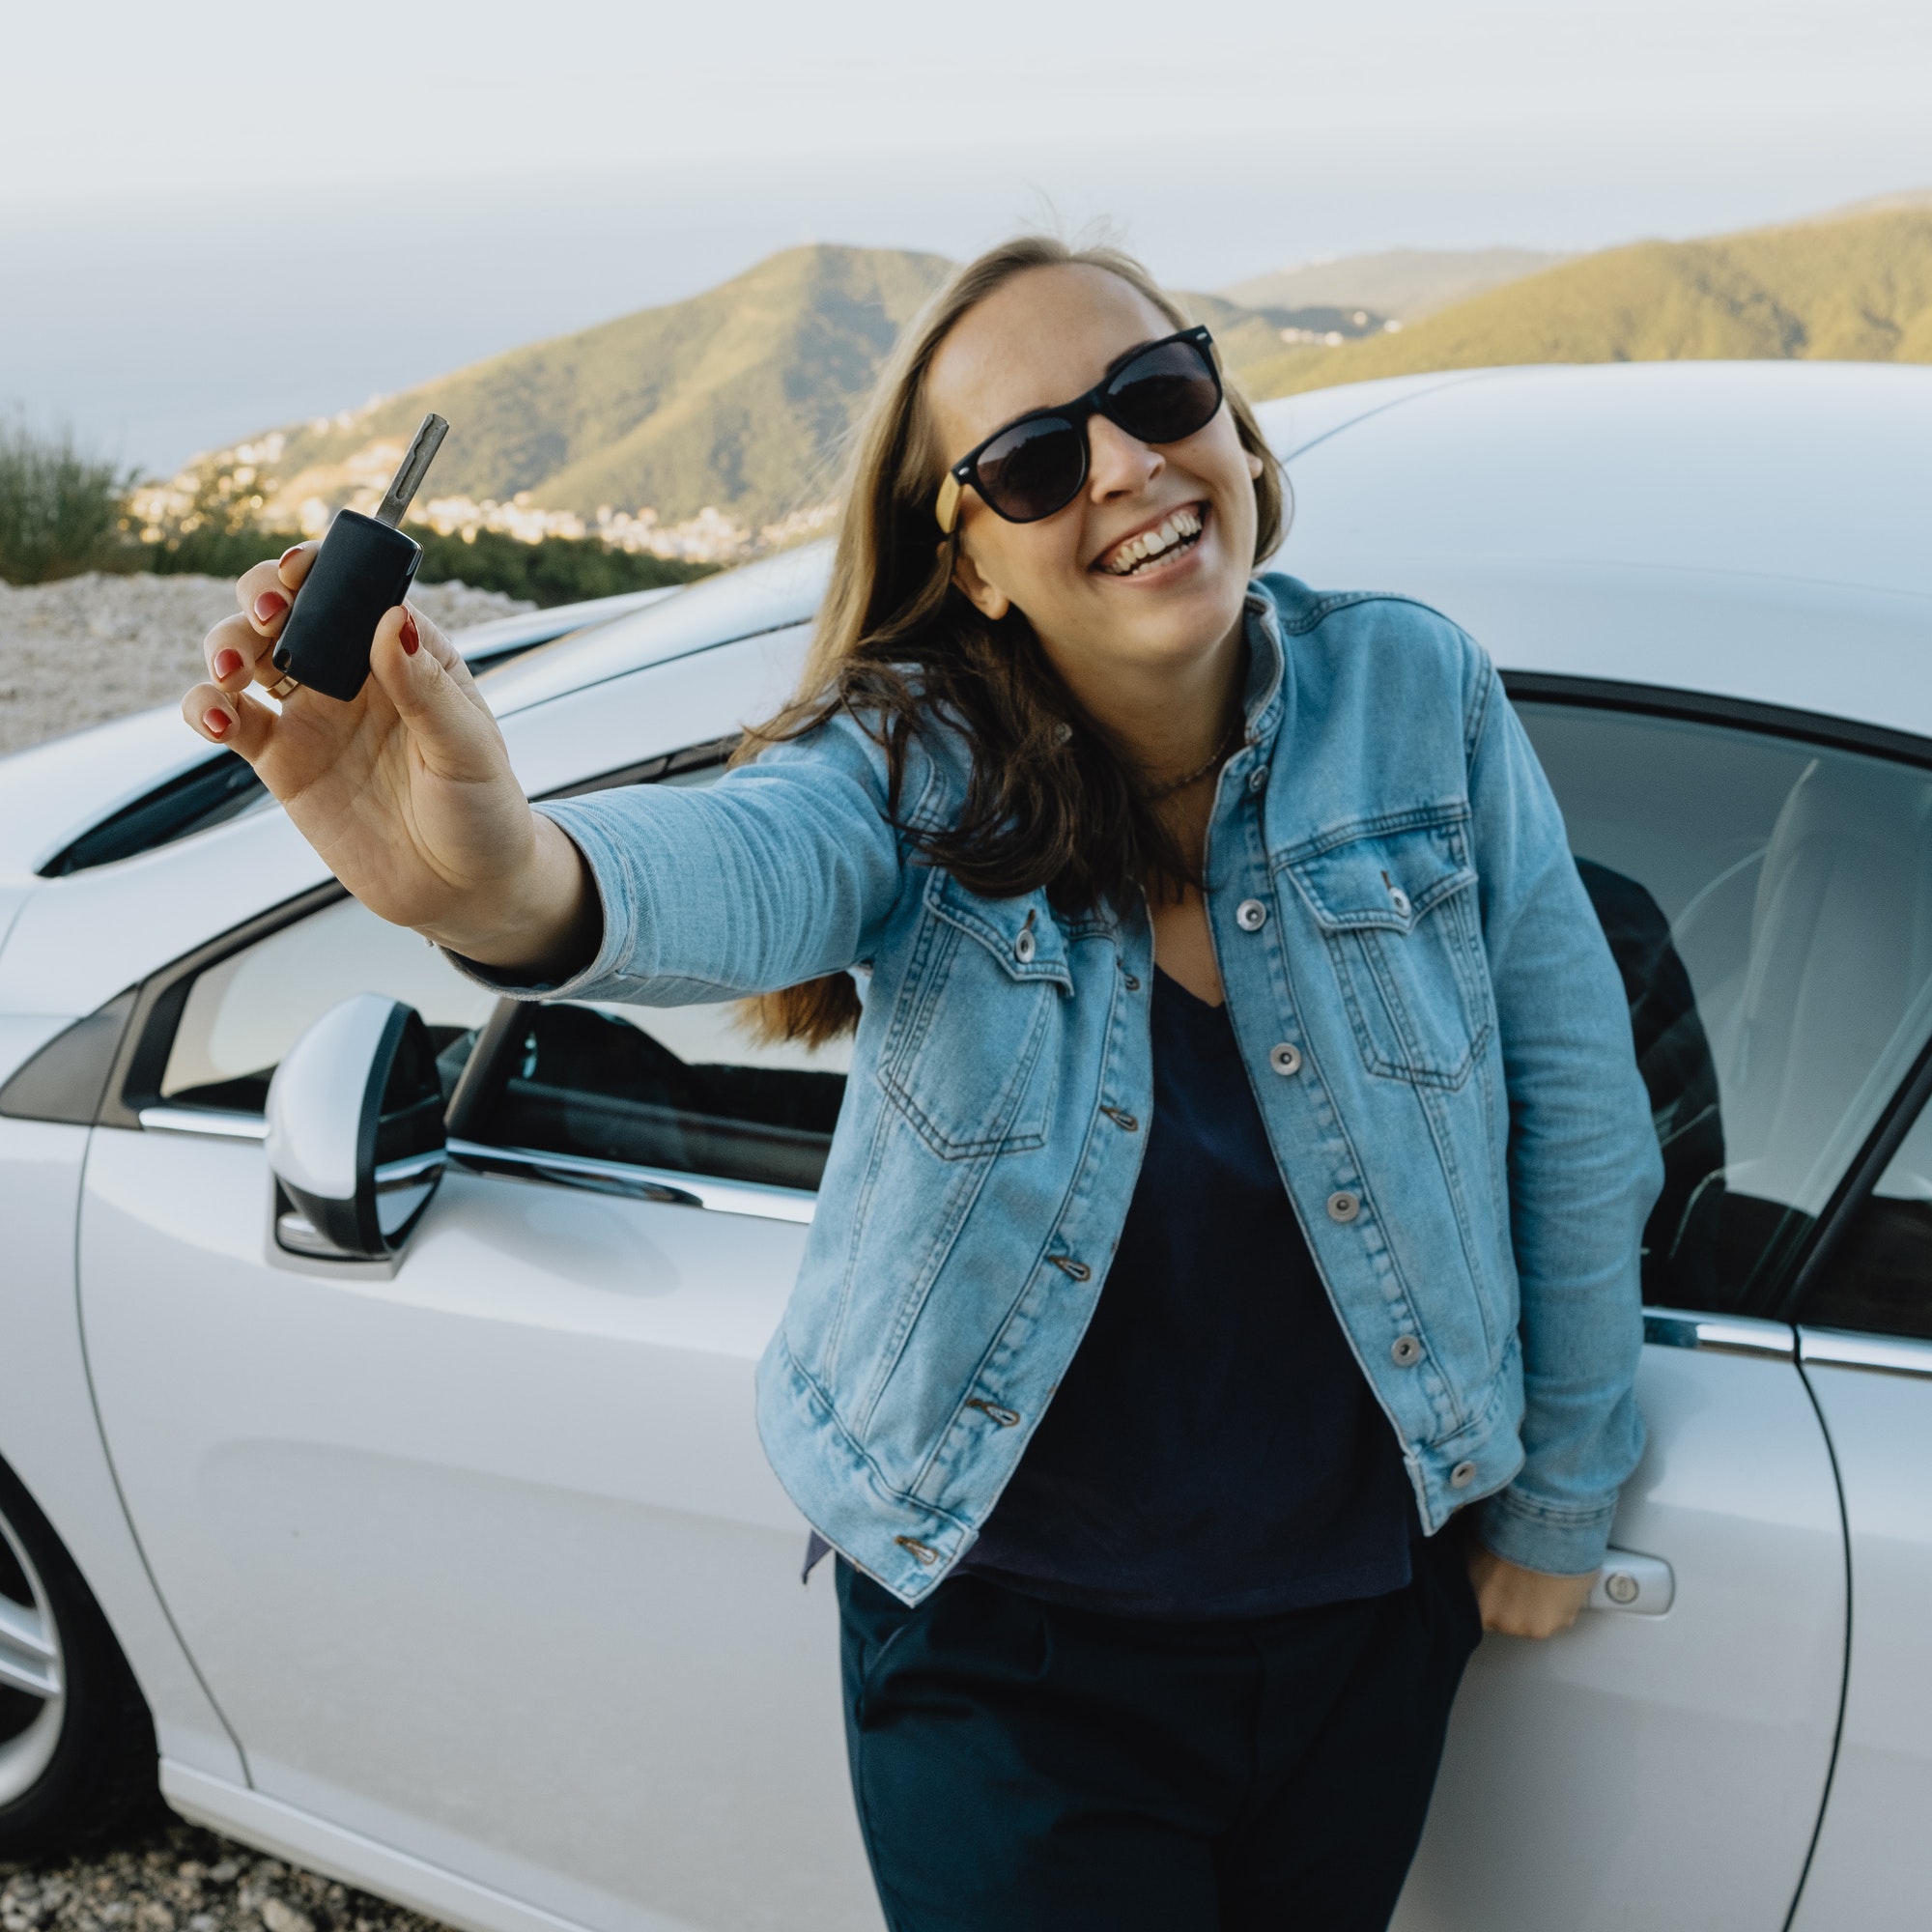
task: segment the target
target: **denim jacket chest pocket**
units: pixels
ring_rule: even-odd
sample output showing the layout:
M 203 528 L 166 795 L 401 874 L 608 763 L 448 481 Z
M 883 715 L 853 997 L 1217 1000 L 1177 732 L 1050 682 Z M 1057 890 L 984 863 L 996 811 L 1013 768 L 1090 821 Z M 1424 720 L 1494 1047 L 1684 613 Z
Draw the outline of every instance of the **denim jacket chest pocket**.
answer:
M 1323 834 L 1280 860 L 1313 918 L 1369 1072 L 1450 1089 L 1462 1086 L 1494 1028 L 1494 1008 L 1477 913 L 1475 873 L 1467 855 L 1466 809 L 1451 807 Z
M 1004 901 L 972 895 L 944 870 L 934 869 L 924 891 L 912 956 L 879 1057 L 877 1078 L 886 1094 L 935 1153 L 948 1160 L 1020 1151 L 1045 1145 L 1058 1078 L 1058 1054 L 1052 1050 L 1060 1003 L 1073 992 L 1064 935 L 1051 915 L 1043 893 Z

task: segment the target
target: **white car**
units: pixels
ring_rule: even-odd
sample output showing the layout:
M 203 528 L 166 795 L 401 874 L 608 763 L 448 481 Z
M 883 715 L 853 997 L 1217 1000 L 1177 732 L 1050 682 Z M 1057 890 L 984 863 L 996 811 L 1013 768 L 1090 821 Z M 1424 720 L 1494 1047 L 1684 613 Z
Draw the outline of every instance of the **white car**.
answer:
M 877 1927 L 846 1787 L 829 1573 L 800 1582 L 806 1528 L 766 1467 L 753 1429 L 753 1368 L 787 1295 L 846 1069 L 841 1053 L 753 1048 L 726 1009 L 500 1005 L 344 895 L 241 765 L 156 712 L 0 761 L 0 1854 L 112 1812 L 145 1779 L 184 1814 L 477 1932 Z M 1488 1638 L 1471 1667 L 1400 1927 L 1406 1932 L 1905 1932 L 1932 1918 L 1932 370 L 1870 366 L 1683 364 L 1474 372 L 1362 384 L 1266 407 L 1297 504 L 1278 565 L 1320 584 L 1398 589 L 1449 611 L 1494 654 L 1546 764 L 1625 976 L 1670 1177 L 1646 1247 L 1648 1455 L 1624 1495 L 1611 1559 L 1577 1630 L 1545 1645 Z M 709 781 L 735 731 L 788 690 L 827 566 L 816 549 L 707 582 L 503 662 L 482 677 L 530 793 Z

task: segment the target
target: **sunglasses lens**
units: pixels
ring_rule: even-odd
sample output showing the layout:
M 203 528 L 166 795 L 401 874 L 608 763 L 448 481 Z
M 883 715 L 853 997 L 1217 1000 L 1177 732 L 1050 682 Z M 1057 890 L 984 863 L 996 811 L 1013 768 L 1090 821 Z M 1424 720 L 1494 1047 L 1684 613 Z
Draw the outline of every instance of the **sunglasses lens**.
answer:
M 1083 432 L 1063 416 L 1033 417 L 1013 425 L 979 454 L 976 477 L 980 494 L 999 514 L 1012 522 L 1034 522 L 1054 513 L 1071 500 L 1083 481 L 1086 448 Z
M 1170 342 L 1154 347 L 1122 367 L 1108 384 L 1108 412 L 1126 432 L 1149 443 L 1159 444 L 1180 440 L 1200 431 L 1212 419 L 1221 403 L 1221 384 L 1205 350 L 1189 342 Z

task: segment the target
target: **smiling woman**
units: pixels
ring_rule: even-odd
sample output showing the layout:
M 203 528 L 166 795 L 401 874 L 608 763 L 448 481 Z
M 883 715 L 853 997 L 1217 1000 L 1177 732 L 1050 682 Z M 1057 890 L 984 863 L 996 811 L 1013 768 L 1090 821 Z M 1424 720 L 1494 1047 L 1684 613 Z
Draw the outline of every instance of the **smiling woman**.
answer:
M 747 751 L 812 729 L 838 707 L 859 703 L 886 719 L 895 780 L 920 718 L 936 709 L 966 718 L 975 748 L 964 811 L 923 842 L 929 857 L 981 893 L 1002 899 L 1048 886 L 1060 904 L 1132 895 L 1151 881 L 1156 918 L 1171 913 L 1163 967 L 1199 990 L 1215 986 L 1181 828 L 1161 805 L 1208 780 L 1236 721 L 1233 667 L 1243 651 L 1238 615 L 1249 571 L 1281 541 L 1283 482 L 1244 399 L 1225 387 L 1210 340 L 1129 256 L 1024 237 L 963 270 L 902 344 L 865 429 L 831 591 L 821 614 L 801 704 L 748 740 Z M 854 1021 L 858 997 L 848 977 L 837 975 L 769 997 L 764 1013 L 773 1031 L 816 1040 Z M 1194 701 L 1172 708 L 1168 690 L 1153 704 L 1127 656 L 1150 620 L 1179 639 L 1182 660 L 1197 656 L 1193 639 L 1219 625 L 1215 650 L 1180 671 Z M 1070 385 L 1098 364 L 1105 379 L 1072 403 L 1040 407 L 1051 376 L 1005 353 L 1015 332 Z M 1107 497 L 1105 517 L 1073 515 L 1090 482 Z M 1135 448 L 1154 465 L 1156 491 L 1134 488 Z M 1042 632 L 1065 638 L 1078 659 L 1046 654 Z M 935 501 L 928 477 L 970 438 L 964 454 L 945 465 Z M 946 539 L 935 568 L 934 523 Z
M 837 1566 L 852 1784 L 882 1900 L 897 1932 L 992 1924 L 1042 1932 L 1387 1923 L 1422 1828 L 1453 1696 L 1481 1628 L 1548 1637 L 1576 1617 L 1637 1454 L 1638 1239 L 1662 1172 L 1621 985 L 1536 757 L 1483 652 L 1449 621 L 1406 600 L 1255 575 L 1282 534 L 1282 482 L 1208 336 L 1127 257 L 1022 237 L 961 270 L 903 337 L 855 444 L 832 580 L 799 694 L 708 790 L 635 785 L 530 807 L 465 665 L 421 611 L 388 611 L 353 701 L 294 688 L 276 712 L 253 695 L 314 554 L 305 545 L 249 574 L 185 708 L 198 730 L 245 756 L 364 907 L 439 942 L 460 970 L 511 998 L 570 1003 L 527 1032 L 514 1105 L 543 1111 L 550 1048 L 612 1068 L 610 1117 L 635 1132 L 653 1051 L 589 1008 L 714 1006 L 749 997 L 778 1054 L 851 1038 L 848 1079 L 774 1126 L 824 1172 L 796 1289 L 759 1366 L 758 1425 L 771 1464 Z

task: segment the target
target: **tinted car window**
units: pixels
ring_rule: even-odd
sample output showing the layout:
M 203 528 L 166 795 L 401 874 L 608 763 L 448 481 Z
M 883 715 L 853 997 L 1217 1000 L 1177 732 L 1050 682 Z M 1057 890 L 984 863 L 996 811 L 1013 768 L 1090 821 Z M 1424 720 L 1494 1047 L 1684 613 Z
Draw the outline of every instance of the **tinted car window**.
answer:
M 851 1047 L 846 1039 L 818 1050 L 759 1040 L 738 1003 L 668 1008 L 561 1003 L 521 1009 L 463 1124 L 468 1137 L 484 1143 L 798 1189 L 818 1186 L 843 1093 Z
M 1921 1111 L 1868 1198 L 1854 1212 L 1845 1235 L 1831 1257 L 1820 1286 L 1807 1298 L 1802 1319 L 1817 1325 L 1932 1339 L 1932 1106 Z
M 159 1084 L 163 1102 L 257 1112 L 264 1108 L 270 1077 L 284 1053 L 321 1013 L 355 992 L 375 991 L 402 1000 L 418 1009 L 430 1030 L 446 1089 L 451 1088 L 477 1032 L 496 1003 L 489 992 L 461 976 L 415 933 L 381 920 L 353 898 L 344 898 L 298 920 L 199 973 L 188 992 Z
M 1916 1056 L 1932 1021 L 1932 775 L 1909 764 L 1730 726 L 1535 699 L 1518 706 L 1564 810 L 1574 852 L 1625 980 L 1638 1055 L 1666 1163 L 1666 1187 L 1645 1234 L 1644 1289 L 1650 1302 L 1725 1310 L 1753 1306 L 1772 1292 Z

